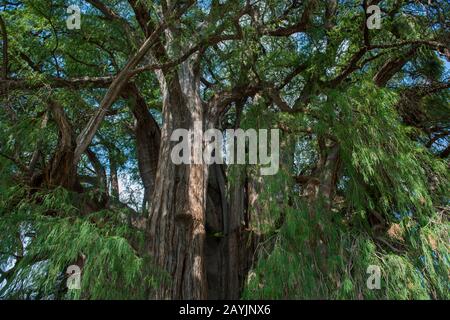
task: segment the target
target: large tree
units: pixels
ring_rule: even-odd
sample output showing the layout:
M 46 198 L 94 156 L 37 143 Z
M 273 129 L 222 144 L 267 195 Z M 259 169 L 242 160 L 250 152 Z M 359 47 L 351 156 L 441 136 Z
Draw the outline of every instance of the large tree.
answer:
M 39 298 L 161 298 L 166 299 L 257 298 L 448 298 L 448 168 L 450 124 L 448 120 L 449 6 L 447 1 L 368 0 L 242 1 L 181 1 L 97 0 L 73 1 L 81 10 L 81 29 L 67 29 L 67 2 L 57 0 L 0 0 L 0 28 L 2 41 L 0 135 L 0 297 Z M 207 129 L 280 129 L 280 171 L 272 176 L 260 176 L 259 165 L 175 164 L 170 155 L 176 142 L 170 140 L 175 129 L 189 129 L 197 135 Z M 82 270 L 81 290 L 66 290 L 67 266 L 76 264 Z M 382 290 L 368 289 L 366 269 L 373 264 L 382 269 Z M 381 9 L 380 28 L 373 29 L 366 22 L 374 5 Z

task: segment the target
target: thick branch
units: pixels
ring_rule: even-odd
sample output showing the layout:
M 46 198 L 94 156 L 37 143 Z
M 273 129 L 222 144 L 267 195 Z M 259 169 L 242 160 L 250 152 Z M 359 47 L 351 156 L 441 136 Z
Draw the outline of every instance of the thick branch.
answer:
M 2 35 L 3 45 L 3 54 L 2 59 L 3 57 L 2 72 L 2 78 L 6 80 L 8 76 L 8 63 L 9 65 L 8 56 L 8 40 L 6 26 L 4 21 L 1 15 L 0 16 L 0 30 Z
M 309 28 L 313 11 L 317 3 L 317 0 L 308 0 L 304 8 L 304 10 L 299 21 L 291 26 L 286 27 L 282 27 L 275 29 L 271 30 L 269 29 L 265 29 L 261 30 L 261 34 L 273 36 L 278 37 L 283 37 L 292 35 L 292 34 L 306 31 Z
M 151 25 L 151 18 L 148 10 L 144 1 L 134 0 L 128 0 L 129 3 L 133 10 L 135 14 L 136 19 L 138 22 L 143 32 L 146 37 L 150 34 L 151 28 L 150 23 Z
M 254 95 L 258 92 L 263 89 L 260 85 L 249 84 L 245 86 L 237 86 L 230 90 L 225 90 L 218 93 L 213 96 L 208 103 L 209 109 L 211 116 L 217 118 L 225 112 L 227 107 L 233 102 L 238 101 L 246 97 Z
M 92 150 L 88 148 L 86 152 L 87 155 L 95 171 L 97 176 L 96 179 L 96 184 L 94 185 L 98 185 L 101 188 L 106 191 L 107 189 L 107 183 L 106 172 L 104 167 L 96 155 Z
M 102 12 L 105 17 L 109 20 L 113 21 L 114 20 L 123 21 L 123 18 L 121 17 L 110 8 L 100 1 L 98 0 L 85 0 L 93 6 Z
M 74 161 L 76 165 L 91 142 L 96 132 L 110 107 L 114 102 L 130 78 L 131 76 L 130 71 L 134 69 L 137 65 L 144 57 L 161 34 L 165 30 L 169 23 L 173 23 L 174 20 L 180 17 L 187 8 L 185 7 L 174 14 L 173 18 L 168 21 L 163 21 L 147 39 L 133 57 L 128 62 L 126 65 L 113 81 L 106 94 L 101 102 L 98 110 L 94 116 L 89 121 L 77 138 L 77 146 L 75 152 Z M 190 0 L 189 6 L 193 3 Z
M 380 87 L 384 87 L 387 83 L 396 73 L 402 69 L 405 64 L 409 61 L 411 57 L 413 57 L 418 48 L 414 47 L 404 55 L 399 57 L 395 57 L 388 60 L 381 68 L 376 74 L 373 79 L 375 84 Z

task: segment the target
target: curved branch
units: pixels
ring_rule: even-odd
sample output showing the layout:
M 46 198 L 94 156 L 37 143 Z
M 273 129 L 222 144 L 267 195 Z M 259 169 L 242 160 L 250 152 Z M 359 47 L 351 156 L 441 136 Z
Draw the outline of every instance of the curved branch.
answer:
M 24 79 L 16 79 L 0 80 L 0 96 L 7 94 L 10 90 L 33 90 L 42 88 L 46 87 L 51 88 L 74 88 L 78 89 L 87 88 L 107 88 L 112 82 L 114 78 L 113 76 L 103 76 L 101 77 L 88 77 L 70 78 L 66 79 L 64 78 L 50 77 L 43 81 L 37 82 L 32 82 L 28 80 Z
M 0 16 L 0 30 L 2 35 L 3 45 L 3 54 L 2 59 L 3 57 L 2 72 L 2 78 L 6 80 L 8 76 L 8 63 L 9 65 L 8 56 L 8 40 L 6 26 L 4 21 L 1 15 Z

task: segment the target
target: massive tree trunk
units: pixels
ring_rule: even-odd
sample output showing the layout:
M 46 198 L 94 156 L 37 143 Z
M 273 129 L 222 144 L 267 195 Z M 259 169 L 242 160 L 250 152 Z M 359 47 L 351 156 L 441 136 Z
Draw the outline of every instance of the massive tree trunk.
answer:
M 204 129 L 193 126 L 196 121 L 202 121 L 205 128 L 207 121 L 199 93 L 200 83 L 199 73 L 194 59 L 191 59 L 181 65 L 179 71 L 165 74 L 158 73 L 163 99 L 163 111 L 164 121 L 161 133 L 161 142 L 155 187 L 152 198 L 152 202 L 149 209 L 148 236 L 148 249 L 156 264 L 171 276 L 169 281 L 163 281 L 155 293 L 155 298 L 170 299 L 207 299 L 207 285 L 204 260 L 206 192 L 208 173 L 208 166 L 204 164 L 176 165 L 171 160 L 170 154 L 175 142 L 169 141 L 173 131 L 180 128 L 189 129 L 195 134 Z
M 238 299 L 248 270 L 247 247 L 241 249 L 242 223 L 247 200 L 244 195 L 245 191 L 243 182 L 233 189 L 234 195 L 231 200 L 232 206 L 232 211 L 230 211 L 227 195 L 226 169 L 224 165 L 212 164 L 209 169 L 206 201 L 204 254 L 208 299 Z M 157 124 L 151 115 L 143 98 L 135 85 L 129 85 L 124 96 L 131 99 L 131 108 L 136 120 L 135 132 L 136 138 L 138 164 L 145 191 L 144 204 L 148 202 L 153 191 L 158 161 L 159 148 L 161 143 L 161 133 Z

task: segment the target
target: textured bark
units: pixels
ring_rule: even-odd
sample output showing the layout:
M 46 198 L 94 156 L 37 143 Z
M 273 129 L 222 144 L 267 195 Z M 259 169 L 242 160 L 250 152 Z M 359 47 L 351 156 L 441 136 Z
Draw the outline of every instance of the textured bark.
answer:
M 169 299 L 207 299 L 207 287 L 204 258 L 206 192 L 208 172 L 208 168 L 205 164 L 175 165 L 170 158 L 170 153 L 175 143 L 170 141 L 171 134 L 175 129 L 182 128 L 194 130 L 194 121 L 203 121 L 205 126 L 207 121 L 199 94 L 200 81 L 195 63 L 188 61 L 181 65 L 178 72 L 167 74 L 158 73 L 163 99 L 163 110 L 164 122 L 161 132 L 161 142 L 155 187 L 149 212 L 148 235 L 148 249 L 156 264 L 170 275 L 170 280 L 162 282 L 154 294 L 155 298 Z
M 110 155 L 109 157 L 110 171 L 111 192 L 112 197 L 116 199 L 119 199 L 120 189 L 119 191 L 118 172 L 117 164 L 114 158 Z
M 29 170 L 31 176 L 34 173 L 36 166 L 38 162 L 41 157 L 41 151 L 42 137 L 40 137 L 37 142 L 35 151 L 34 151 L 29 164 Z M 48 112 L 45 112 L 40 128 L 43 129 L 47 126 L 48 120 Z
M 167 26 L 167 22 L 163 21 L 146 39 L 145 41 L 136 53 L 130 58 L 125 66 L 113 80 L 99 106 L 98 110 L 89 121 L 77 138 L 77 143 L 75 151 L 74 162 L 76 164 L 91 142 L 102 121 L 106 115 L 108 110 L 115 101 L 133 75 L 132 70 L 138 65 Z M 181 14 L 183 12 L 177 12 L 177 15 Z
M 392 58 L 385 62 L 385 63 L 378 72 L 374 76 L 373 80 L 376 85 L 380 87 L 384 87 L 393 76 L 402 69 L 405 64 L 414 56 L 417 51 L 417 47 L 415 46 L 402 56 Z
M 8 38 L 6 26 L 4 21 L 1 15 L 0 16 L 0 31 L 2 35 L 2 39 L 3 45 L 2 44 L 3 49 L 2 54 L 3 61 L 2 68 L 2 72 L 1 74 L 2 78 L 6 80 L 8 76 L 9 71 L 8 70 L 9 66 L 8 51 Z
M 48 103 L 52 116 L 58 127 L 59 133 L 59 139 L 57 149 L 52 158 L 48 166 L 45 168 L 44 173 L 46 184 L 51 187 L 60 186 L 71 190 L 75 189 L 77 182 L 76 167 L 74 164 L 74 156 L 75 144 L 73 138 L 73 131 L 61 105 L 55 101 L 50 99 Z
M 327 209 L 331 209 L 332 204 L 338 180 L 338 176 L 340 167 L 339 146 L 338 144 L 333 144 L 325 150 L 326 154 L 323 155 L 321 161 L 321 170 L 319 176 L 320 185 L 318 190 L 320 197 L 324 199 Z
M 54 77 L 47 77 L 45 82 L 31 82 L 25 79 L 16 79 L 0 80 L 0 96 L 2 96 L 13 90 L 34 90 L 42 88 L 46 86 L 50 86 L 52 88 L 72 88 L 76 89 L 91 88 L 108 88 L 114 78 L 111 76 L 105 76 L 103 77 L 91 77 L 71 78 L 67 79 Z
M 242 231 L 242 222 L 245 214 L 247 201 L 245 191 L 245 177 L 241 175 L 232 187 L 230 197 L 230 206 L 229 223 L 227 232 L 228 238 L 228 250 L 227 254 L 228 258 L 228 264 L 229 280 L 226 287 L 228 298 L 233 299 L 237 299 L 239 298 L 244 278 L 241 273 L 243 263 L 241 262 L 242 250 L 244 245 Z
M 95 185 L 101 190 L 107 194 L 107 180 L 106 173 L 105 169 L 95 154 L 92 150 L 88 149 L 86 153 L 95 171 L 97 176 Z
M 450 154 L 450 146 L 448 146 L 439 154 L 440 158 L 444 159 L 448 157 Z

